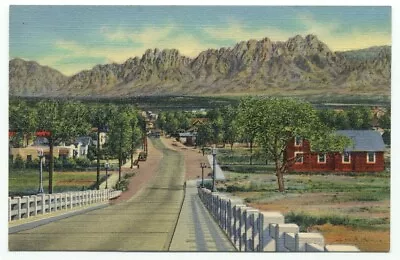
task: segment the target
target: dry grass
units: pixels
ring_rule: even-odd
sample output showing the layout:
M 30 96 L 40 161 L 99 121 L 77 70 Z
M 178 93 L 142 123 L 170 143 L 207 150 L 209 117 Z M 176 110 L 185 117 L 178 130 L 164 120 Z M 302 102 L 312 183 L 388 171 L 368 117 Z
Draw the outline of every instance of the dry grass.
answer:
M 361 251 L 372 252 L 386 252 L 390 250 L 390 231 L 380 231 L 358 230 L 350 227 L 342 226 L 336 226 L 329 224 L 325 224 L 318 226 L 314 226 L 310 228 L 310 231 L 314 231 L 321 232 L 325 239 L 325 244 L 352 244 L 358 247 Z

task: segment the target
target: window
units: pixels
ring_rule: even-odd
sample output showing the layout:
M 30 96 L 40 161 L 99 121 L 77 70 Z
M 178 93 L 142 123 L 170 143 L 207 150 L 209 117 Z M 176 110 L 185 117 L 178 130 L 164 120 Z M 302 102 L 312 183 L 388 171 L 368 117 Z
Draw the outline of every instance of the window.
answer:
M 295 159 L 295 164 L 301 164 L 305 161 L 304 160 L 303 152 L 296 152 L 294 153 Z
M 301 137 L 295 137 L 295 146 L 298 146 L 296 147 L 301 146 L 302 146 L 302 143 L 303 141 Z
M 27 160 L 28 162 L 32 162 L 32 155 L 27 155 Z
M 326 154 L 321 153 L 319 154 L 318 155 L 318 163 L 326 163 Z
M 375 163 L 376 161 L 376 157 L 375 152 L 368 152 L 367 155 L 367 163 Z
M 342 157 L 342 163 L 350 163 L 351 161 L 351 156 L 349 152 L 345 152 Z

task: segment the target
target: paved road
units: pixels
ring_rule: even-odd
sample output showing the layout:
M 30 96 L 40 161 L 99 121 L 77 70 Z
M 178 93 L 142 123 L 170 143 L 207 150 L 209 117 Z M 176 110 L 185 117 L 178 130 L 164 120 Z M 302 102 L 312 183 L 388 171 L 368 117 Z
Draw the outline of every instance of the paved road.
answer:
M 187 181 L 187 182 L 185 199 L 174 236 L 171 244 L 170 251 L 235 251 L 235 249 L 224 233 L 218 226 L 201 201 L 197 194 L 196 180 Z
M 184 164 L 183 157 L 180 153 L 165 148 L 159 140 L 155 140 L 153 144 L 158 149 L 163 150 L 162 159 L 157 174 L 150 184 L 130 200 L 101 209 L 92 211 L 81 215 L 71 217 L 32 229 L 23 231 L 9 235 L 9 250 L 13 251 L 72 250 L 77 251 L 81 250 L 88 251 L 166 251 L 169 247 L 180 210 L 183 197 L 183 168 Z

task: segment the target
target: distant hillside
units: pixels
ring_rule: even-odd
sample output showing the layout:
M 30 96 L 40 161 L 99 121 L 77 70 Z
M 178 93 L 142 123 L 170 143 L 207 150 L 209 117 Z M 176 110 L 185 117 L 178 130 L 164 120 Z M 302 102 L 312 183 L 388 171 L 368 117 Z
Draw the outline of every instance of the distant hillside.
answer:
M 364 93 L 373 93 L 390 95 L 391 50 L 389 46 L 374 47 L 367 49 L 343 52 L 333 52 L 314 35 L 301 36 L 297 35 L 285 42 L 273 42 L 269 39 L 242 41 L 231 48 L 207 49 L 194 58 L 185 57 L 174 49 L 169 50 L 149 49 L 140 57 L 130 58 L 121 64 L 112 64 L 98 65 L 91 69 L 82 71 L 70 77 L 64 76 L 57 71 L 33 62 L 16 59 L 10 61 L 10 95 L 32 96 L 37 95 L 50 96 L 126 96 L 176 94 L 192 94 L 275 93 L 349 93 L 353 94 Z
M 20 59 L 14 59 L 9 62 L 9 91 L 10 95 L 15 95 L 34 96 L 46 94 L 49 94 L 53 92 L 57 92 L 64 88 L 67 83 L 68 78 L 55 69 L 50 68 L 46 66 L 42 66 L 36 62 L 32 61 L 27 61 Z

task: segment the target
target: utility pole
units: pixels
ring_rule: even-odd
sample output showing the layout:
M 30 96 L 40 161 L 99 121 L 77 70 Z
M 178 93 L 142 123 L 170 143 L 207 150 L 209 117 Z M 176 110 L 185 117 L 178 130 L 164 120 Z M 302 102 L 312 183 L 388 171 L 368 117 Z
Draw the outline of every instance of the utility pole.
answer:
M 205 163 L 201 162 L 203 163 L 200 163 L 200 166 L 202 170 L 202 179 L 201 186 L 203 189 L 204 185 L 204 168 L 206 168 L 207 167 Z
M 215 182 L 216 174 L 216 149 L 214 146 L 212 149 L 213 163 L 213 167 L 212 188 L 212 192 L 216 192 Z

